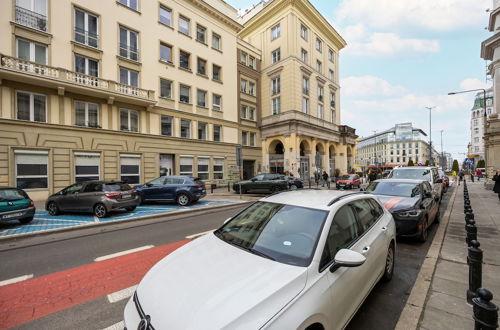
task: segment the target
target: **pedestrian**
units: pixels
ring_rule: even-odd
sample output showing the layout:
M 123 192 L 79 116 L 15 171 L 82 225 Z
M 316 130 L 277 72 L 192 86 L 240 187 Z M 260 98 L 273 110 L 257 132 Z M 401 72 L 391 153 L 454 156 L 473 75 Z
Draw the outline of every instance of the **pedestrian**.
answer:
M 473 170 L 471 170 L 469 171 L 470 175 L 470 181 L 473 182 L 474 182 L 474 174 Z
M 463 181 L 464 177 L 464 173 L 463 170 L 460 170 L 458 174 L 459 178 L 458 185 L 460 185 L 460 182 Z
M 314 179 L 317 186 L 318 186 L 320 178 L 320 172 L 317 170 L 316 170 L 314 175 Z
M 495 183 L 493 190 L 494 192 L 498 194 L 499 199 L 500 201 L 500 169 L 497 169 L 495 174 L 492 179 Z
M 482 171 L 479 169 L 477 169 L 476 173 L 478 181 L 479 183 L 481 176 L 482 178 Z
M 327 171 L 323 171 L 322 177 L 323 179 L 322 187 L 324 187 L 326 184 L 328 188 L 328 179 L 329 177 L 327 173 L 325 172 Z

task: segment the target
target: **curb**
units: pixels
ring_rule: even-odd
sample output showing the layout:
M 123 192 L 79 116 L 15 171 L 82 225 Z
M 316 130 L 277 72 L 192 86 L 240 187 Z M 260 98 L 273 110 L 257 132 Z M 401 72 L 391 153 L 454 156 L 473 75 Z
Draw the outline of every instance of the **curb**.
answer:
M 417 277 L 407 301 L 395 327 L 396 330 L 416 330 L 423 313 L 427 296 L 439 256 L 446 232 L 458 189 L 457 185 L 451 197 L 444 215 L 441 220 L 440 225 L 434 237 Z
M 17 234 L 4 237 L 0 237 L 0 244 L 8 242 L 32 237 L 43 236 L 55 233 L 63 232 L 67 232 L 98 227 L 104 227 L 122 224 L 130 224 L 141 221 L 143 225 L 153 223 L 153 222 L 144 223 L 144 220 L 150 220 L 154 218 L 169 216 L 173 217 L 156 221 L 154 222 L 161 222 L 175 220 L 181 218 L 185 215 L 189 216 L 190 215 L 207 212 L 212 213 L 222 209 L 226 209 L 237 208 L 253 202 L 251 201 L 241 201 L 241 202 L 225 205 L 219 205 L 195 209 L 174 211 L 141 216 L 133 218 L 107 221 L 108 222 L 90 223 L 71 227 L 52 229 L 31 233 Z

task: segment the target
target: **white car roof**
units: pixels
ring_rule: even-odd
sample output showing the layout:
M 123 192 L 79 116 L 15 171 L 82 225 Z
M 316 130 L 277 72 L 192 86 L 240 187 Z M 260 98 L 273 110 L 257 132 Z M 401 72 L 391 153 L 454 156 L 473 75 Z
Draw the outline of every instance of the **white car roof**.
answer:
M 333 190 L 301 189 L 301 190 L 288 191 L 266 197 L 260 200 L 261 201 L 277 203 L 318 209 L 325 210 L 330 210 L 332 206 L 328 204 L 334 199 L 340 196 L 347 195 L 359 196 L 365 194 L 361 192 L 354 193 L 352 192 Z M 370 194 L 365 196 L 371 196 Z

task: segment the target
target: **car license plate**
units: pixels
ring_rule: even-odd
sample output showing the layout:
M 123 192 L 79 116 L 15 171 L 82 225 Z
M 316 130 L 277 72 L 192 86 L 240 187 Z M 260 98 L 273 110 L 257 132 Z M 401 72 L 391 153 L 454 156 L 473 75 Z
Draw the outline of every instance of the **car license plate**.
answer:
M 128 199 L 132 197 L 131 194 L 122 194 L 121 197 L 122 195 L 122 199 Z
M 5 215 L 2 216 L 2 219 L 7 219 L 21 216 L 25 213 L 23 212 L 16 212 L 18 213 L 14 213 Z

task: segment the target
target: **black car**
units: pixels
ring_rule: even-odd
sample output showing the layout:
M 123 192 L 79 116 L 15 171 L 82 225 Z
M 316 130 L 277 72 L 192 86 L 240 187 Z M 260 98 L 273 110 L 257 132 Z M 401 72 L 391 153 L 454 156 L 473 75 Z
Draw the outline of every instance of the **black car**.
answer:
M 166 202 L 173 201 L 181 206 L 185 206 L 206 196 L 206 191 L 204 182 L 200 178 L 185 176 L 162 176 L 144 184 L 135 186 L 134 187 L 140 196 L 141 201 L 147 201 Z
M 433 191 L 428 181 L 424 180 L 400 179 L 379 179 L 370 183 L 366 191 L 374 195 L 378 195 L 379 199 L 388 211 L 392 214 L 396 224 L 397 236 L 414 237 L 424 243 L 427 239 L 429 226 L 434 222 L 438 222 L 440 217 L 439 204 L 439 197 Z
M 288 187 L 290 190 L 294 190 L 303 188 L 304 186 L 303 181 L 299 178 L 298 178 L 291 176 L 285 176 L 285 178 L 288 182 Z
M 241 193 L 253 192 L 254 193 L 267 193 L 276 192 L 284 190 L 288 190 L 289 186 L 288 180 L 281 174 L 260 174 L 248 180 L 241 181 L 233 183 L 233 190 L 238 193 L 240 192 L 240 186 L 241 188 Z

